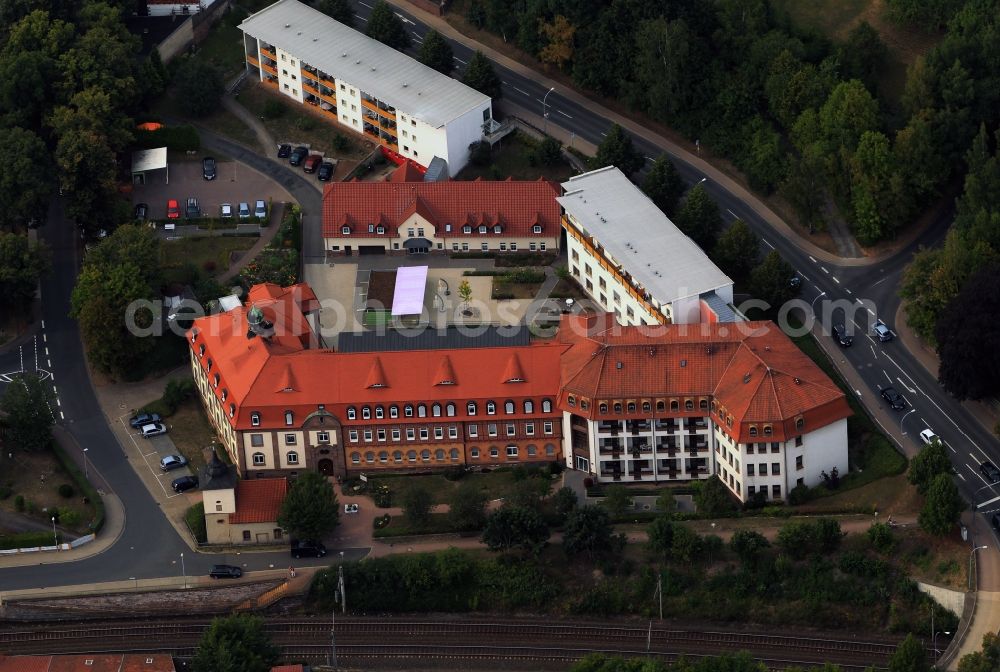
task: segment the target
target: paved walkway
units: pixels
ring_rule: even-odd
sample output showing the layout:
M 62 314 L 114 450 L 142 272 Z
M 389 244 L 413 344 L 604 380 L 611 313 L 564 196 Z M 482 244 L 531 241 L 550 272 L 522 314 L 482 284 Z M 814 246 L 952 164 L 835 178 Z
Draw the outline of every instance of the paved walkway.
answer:
M 223 285 L 227 282 L 236 277 L 245 266 L 257 257 L 260 252 L 271 243 L 279 228 L 285 213 L 285 209 L 291 207 L 291 203 L 273 203 L 270 214 L 269 225 L 263 228 L 260 236 L 253 246 L 242 255 L 237 262 L 231 264 L 227 270 L 216 278 L 219 283 Z
M 253 115 L 230 94 L 227 94 L 222 97 L 221 102 L 223 107 L 246 124 L 255 134 L 266 156 L 271 156 L 276 150 L 278 146 L 274 138 L 267 129 L 260 119 Z

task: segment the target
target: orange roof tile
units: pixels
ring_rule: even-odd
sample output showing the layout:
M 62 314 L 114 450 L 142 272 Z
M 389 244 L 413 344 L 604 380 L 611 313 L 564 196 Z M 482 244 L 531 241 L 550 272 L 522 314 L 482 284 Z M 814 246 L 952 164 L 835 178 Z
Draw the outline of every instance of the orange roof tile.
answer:
M 77 654 L 75 655 L 60 655 L 52 657 L 48 672 L 118 672 L 122 661 L 122 654 Z
M 235 495 L 236 505 L 236 511 L 228 516 L 230 524 L 247 523 L 264 523 L 276 521 L 283 501 L 287 493 L 288 485 L 286 479 L 282 478 L 243 480 L 237 482 Z
M 53 656 L 6 656 L 0 655 L 0 672 L 47 672 Z
M 304 666 L 300 664 L 295 665 L 284 665 L 272 667 L 270 672 L 303 672 Z
M 386 226 L 384 236 L 394 237 L 405 220 L 416 212 L 435 226 L 437 237 L 461 237 L 463 225 L 473 225 L 473 235 L 481 235 L 474 229 L 483 223 L 490 227 L 487 235 L 520 236 L 540 235 L 553 236 L 559 234 L 561 209 L 555 199 L 559 193 L 558 185 L 545 180 L 529 181 L 488 181 L 400 182 L 395 180 L 386 182 L 331 182 L 326 185 L 323 202 L 323 237 L 343 237 L 342 226 L 352 227 L 354 234 L 377 235 L 367 231 L 369 224 Z M 542 225 L 542 234 L 531 234 L 534 224 Z M 503 227 L 502 234 L 494 234 L 492 227 L 496 223 Z M 451 232 L 446 232 L 445 225 L 451 225 Z
M 440 361 L 436 372 L 431 382 L 434 385 L 454 385 L 459 383 L 448 355 L 444 355 Z
M 172 657 L 168 654 L 126 654 L 122 664 L 121 672 L 175 672 L 175 668 Z
M 395 170 L 391 174 L 388 181 L 396 183 L 423 182 L 424 176 L 421 172 L 408 161 L 406 161 Z

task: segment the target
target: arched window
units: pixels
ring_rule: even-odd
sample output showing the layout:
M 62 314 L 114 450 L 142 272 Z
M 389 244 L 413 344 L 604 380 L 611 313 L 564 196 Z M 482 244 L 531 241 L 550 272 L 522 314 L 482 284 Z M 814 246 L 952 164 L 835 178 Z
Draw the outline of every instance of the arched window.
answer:
M 703 410 L 707 410 L 708 408 L 708 400 L 704 398 L 703 398 L 699 400 L 699 409 Z
M 399 417 L 398 407 L 395 405 L 391 405 L 389 408 L 389 417 L 394 419 Z
M 432 417 L 441 417 L 441 405 L 438 403 L 434 403 L 432 406 Z
M 221 401 L 224 402 L 227 400 L 228 396 L 228 390 L 224 388 L 222 391 L 221 396 Z
M 393 452 L 393 458 L 394 462 L 402 462 L 403 458 L 403 454 L 402 452 L 397 450 Z
M 642 404 L 642 411 L 647 413 L 651 411 L 651 405 L 649 401 L 643 401 Z
M 513 400 L 507 400 L 505 403 L 505 414 L 513 414 L 515 410 L 515 406 Z
M 355 420 L 356 418 L 356 411 L 355 407 L 352 406 L 347 408 L 347 418 L 350 420 Z
M 217 372 L 214 376 L 213 380 L 214 384 L 214 387 L 218 388 L 220 381 L 220 376 Z
M 370 419 L 371 417 L 371 411 L 369 407 L 366 406 L 362 408 L 362 418 L 365 419 Z
M 427 416 L 427 409 L 425 404 L 419 404 L 417 408 L 417 415 L 422 418 Z
M 286 456 L 286 460 L 289 465 L 297 465 L 299 462 L 298 452 L 294 451 L 289 451 Z
M 618 414 L 622 413 L 623 407 L 622 409 L 622 404 L 619 402 L 615 402 L 613 406 L 614 411 L 617 415 Z
M 294 422 L 294 414 L 291 410 L 286 410 L 285 415 L 285 420 L 286 426 L 292 426 Z
M 446 459 L 446 455 L 444 450 L 442 449 L 437 449 L 435 452 L 435 459 L 439 461 L 442 461 Z
M 628 402 L 627 405 L 627 411 L 630 413 L 634 413 L 636 410 L 636 406 L 635 402 Z
M 685 401 L 685 409 L 686 411 L 690 411 L 694 409 L 694 404 L 693 400 L 689 399 L 688 399 L 686 400 Z
M 421 460 L 425 461 L 429 461 L 430 460 L 431 454 L 429 450 L 425 449 L 421 451 Z
M 257 452 L 252 454 L 252 461 L 255 466 L 262 466 L 266 464 L 265 454 L 261 452 Z
M 477 407 L 475 403 L 470 401 L 467 405 L 467 411 L 468 415 L 472 416 L 476 415 L 477 411 Z
M 377 406 L 375 409 L 375 417 L 378 419 L 382 419 L 384 416 L 384 410 L 382 406 Z
M 599 405 L 599 412 L 605 415 L 608 411 L 608 404 L 605 402 L 601 402 Z
M 524 412 L 527 414 L 532 414 L 534 411 L 534 405 L 532 400 L 526 400 L 523 402 Z
M 533 457 L 537 455 L 537 447 L 534 445 L 528 445 L 527 448 L 527 452 L 528 456 Z
M 555 454 L 555 446 L 552 444 L 546 444 L 545 447 L 545 453 L 547 456 L 551 456 Z
M 771 436 L 773 432 L 773 430 L 772 425 L 764 425 L 763 428 L 763 432 L 764 436 Z
M 491 401 L 487 401 L 487 414 L 492 415 L 496 413 L 496 407 L 495 402 Z
M 457 460 L 459 457 L 459 453 L 458 449 L 454 448 L 453 447 L 450 451 L 450 459 L 453 460 Z
M 411 450 L 407 452 L 407 457 L 408 461 L 413 462 L 415 462 L 417 458 L 417 454 L 415 450 Z
M 664 412 L 666 407 L 664 401 L 662 400 L 657 400 L 656 405 L 656 411 L 659 412 Z
M 567 400 L 568 405 L 571 407 L 575 407 L 576 405 L 576 400 L 574 396 L 572 395 L 568 395 Z
M 351 457 L 352 463 L 356 464 L 360 463 L 361 459 L 361 456 L 359 452 L 352 452 Z
M 749 436 L 752 437 L 757 437 L 758 435 L 758 431 L 756 426 L 750 426 L 749 429 Z
M 803 429 L 804 425 L 804 418 L 800 417 L 795 419 L 795 427 L 798 431 L 799 430 Z
M 446 406 L 446 415 L 449 417 L 454 417 L 456 414 L 456 407 L 454 403 L 449 402 Z
M 387 462 L 389 457 L 389 455 L 387 451 L 380 451 L 378 455 L 379 461 L 383 463 Z
M 673 411 L 678 411 L 679 409 L 679 401 L 673 398 L 670 402 L 670 410 Z
M 542 413 L 550 413 L 552 410 L 552 404 L 551 400 L 547 399 L 542 399 Z
M 260 426 L 260 412 L 255 412 L 251 414 L 251 422 L 252 426 Z
M 369 451 L 365 453 L 365 461 L 368 463 L 374 463 L 375 461 L 375 456 L 374 452 L 370 451 Z
M 413 406 L 408 404 L 404 406 L 404 416 L 407 417 L 413 417 Z
M 229 414 L 231 418 L 235 415 L 236 408 L 235 404 L 230 403 L 229 411 L 230 410 Z
M 580 404 L 580 406 L 582 410 L 586 410 L 589 408 L 589 404 L 588 400 L 584 399 L 581 399 Z

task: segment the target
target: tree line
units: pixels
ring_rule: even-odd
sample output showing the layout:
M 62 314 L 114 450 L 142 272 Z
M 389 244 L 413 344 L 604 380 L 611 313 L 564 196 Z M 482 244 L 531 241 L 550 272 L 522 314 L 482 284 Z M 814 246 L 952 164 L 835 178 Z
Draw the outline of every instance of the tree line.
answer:
M 997 71 L 989 66 L 994 31 L 982 29 L 996 24 L 995 1 L 970 0 L 950 18 L 944 40 L 909 69 L 903 100 L 898 105 L 879 89 L 878 68 L 888 52 L 875 30 L 863 22 L 839 45 L 814 33 L 799 33 L 764 0 L 683 1 L 663 5 L 634 1 L 607 3 L 596 0 L 470 0 L 465 18 L 473 25 L 492 32 L 571 77 L 577 86 L 620 102 L 732 159 L 754 188 L 766 193 L 779 190 L 795 208 L 803 224 L 821 228 L 828 202 L 837 204 L 864 245 L 891 237 L 939 193 L 981 122 L 996 118 Z M 911 18 L 905 11 L 894 14 L 904 20 Z

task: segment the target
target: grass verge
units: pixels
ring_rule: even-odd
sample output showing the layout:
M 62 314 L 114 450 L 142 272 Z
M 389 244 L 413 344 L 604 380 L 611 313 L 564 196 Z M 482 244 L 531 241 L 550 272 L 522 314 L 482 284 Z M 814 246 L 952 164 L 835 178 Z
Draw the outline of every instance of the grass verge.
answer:
M 374 530 L 373 538 L 389 538 L 421 535 L 455 533 L 447 513 L 431 513 L 427 525 L 416 527 L 411 525 L 404 516 L 392 516 L 387 526 Z
M 501 180 L 511 176 L 516 180 L 536 180 L 541 177 L 558 182 L 564 181 L 576 173 L 564 159 L 551 166 L 538 165 L 533 157 L 538 141 L 518 131 L 515 131 L 499 142 L 499 146 L 494 149 L 490 163 L 484 166 L 467 165 L 456 177 L 457 180 L 473 180 L 480 178 L 487 180 Z
M 247 236 L 198 236 L 169 241 L 162 241 L 160 245 L 161 266 L 165 271 L 191 264 L 210 275 L 228 270 L 233 253 L 248 250 L 257 242 L 258 238 Z

